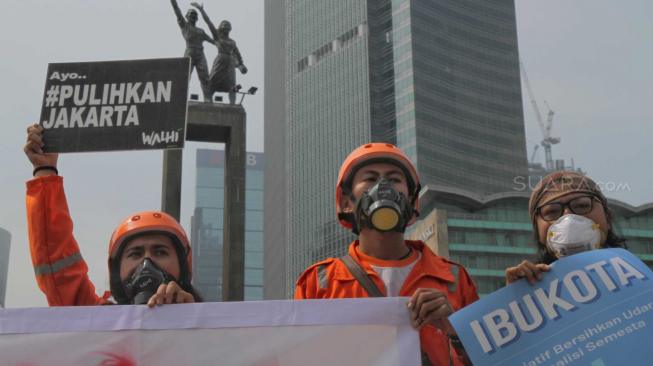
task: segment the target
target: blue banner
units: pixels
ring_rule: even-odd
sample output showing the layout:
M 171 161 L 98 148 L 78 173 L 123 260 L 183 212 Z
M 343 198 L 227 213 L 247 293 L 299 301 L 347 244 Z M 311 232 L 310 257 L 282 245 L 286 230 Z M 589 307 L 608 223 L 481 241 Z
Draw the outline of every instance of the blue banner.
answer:
M 607 366 L 614 365 L 649 365 L 653 363 L 653 272 L 637 257 L 624 249 L 603 249 L 578 254 L 558 260 L 553 264 L 550 272 L 544 274 L 543 279 L 533 286 L 522 280 L 495 292 L 454 314 L 449 318 L 462 341 L 473 363 L 477 365 L 494 365 L 527 366 L 550 365 L 560 366 L 575 365 Z

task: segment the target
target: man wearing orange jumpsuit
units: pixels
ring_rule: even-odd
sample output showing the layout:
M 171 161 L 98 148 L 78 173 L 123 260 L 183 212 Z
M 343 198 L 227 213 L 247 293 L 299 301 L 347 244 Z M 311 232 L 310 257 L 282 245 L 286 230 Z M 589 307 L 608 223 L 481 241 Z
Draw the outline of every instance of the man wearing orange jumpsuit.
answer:
M 26 198 L 30 252 L 38 285 L 45 294 L 50 306 L 97 305 L 111 304 L 110 295 L 118 304 L 146 304 L 151 307 L 160 304 L 192 302 L 200 299 L 191 285 L 191 255 L 189 241 L 181 225 L 172 217 L 162 212 L 154 211 L 136 213 L 125 220 L 116 228 L 110 240 L 108 261 L 110 277 L 111 292 L 107 292 L 101 297 L 96 294 L 94 286 L 87 274 L 88 268 L 81 255 L 79 247 L 73 235 L 73 224 L 69 213 L 63 186 L 63 180 L 56 168 L 58 154 L 46 153 L 42 150 L 43 145 L 42 126 L 32 125 L 27 128 L 28 137 L 24 150 L 34 169 L 34 178 L 28 181 Z
M 407 156 L 394 145 L 382 143 L 371 143 L 360 146 L 349 155 L 341 166 L 336 187 L 336 210 L 341 225 L 353 231 L 359 238 L 349 245 L 348 255 L 338 259 L 330 258 L 312 265 L 298 279 L 295 291 L 295 299 L 314 299 L 401 296 L 410 297 L 407 306 L 413 326 L 419 330 L 423 365 L 458 365 L 469 364 L 466 353 L 447 318 L 450 314 L 478 299 L 476 288 L 466 270 L 460 265 L 438 256 L 420 241 L 403 240 L 405 228 L 416 220 L 418 213 L 419 178 L 415 168 Z

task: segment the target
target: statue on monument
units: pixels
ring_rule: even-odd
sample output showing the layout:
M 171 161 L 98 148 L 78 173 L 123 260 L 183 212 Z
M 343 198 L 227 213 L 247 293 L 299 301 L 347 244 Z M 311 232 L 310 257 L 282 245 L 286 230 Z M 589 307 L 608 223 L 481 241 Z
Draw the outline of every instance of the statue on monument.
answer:
M 206 13 L 202 5 L 196 2 L 190 4 L 199 10 L 205 22 L 208 26 L 213 36 L 213 42 L 216 46 L 218 50 L 218 54 L 215 59 L 212 66 L 209 77 L 209 91 L 211 96 L 216 92 L 225 92 L 229 94 L 229 100 L 230 104 L 234 104 L 237 90 L 235 69 L 238 68 L 242 74 L 246 74 L 248 70 L 244 63 L 235 41 L 228 36 L 231 29 L 231 23 L 226 20 L 222 20 L 217 30 Z
M 176 0 L 170 0 L 183 36 L 186 42 L 186 48 L 184 54 L 185 57 L 189 57 L 191 61 L 191 74 L 193 69 L 196 69 L 201 86 L 205 102 L 211 102 L 212 94 L 210 87 L 210 82 L 207 63 L 203 48 L 203 42 L 208 42 L 213 43 L 213 39 L 206 34 L 202 29 L 196 26 L 198 15 L 194 9 L 189 9 L 186 14 L 185 18 L 183 17 Z

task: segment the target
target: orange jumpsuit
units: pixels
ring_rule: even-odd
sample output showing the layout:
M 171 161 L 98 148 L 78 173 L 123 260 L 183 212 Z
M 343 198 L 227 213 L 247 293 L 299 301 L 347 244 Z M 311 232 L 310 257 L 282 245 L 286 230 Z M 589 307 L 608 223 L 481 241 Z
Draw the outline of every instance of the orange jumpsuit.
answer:
M 34 178 L 27 182 L 27 194 L 26 199 L 29 245 L 37 283 L 46 296 L 50 306 L 92 305 L 110 304 L 108 293 L 103 297 L 96 295 L 94 286 L 88 276 L 88 268 L 81 255 L 79 247 L 73 235 L 73 225 L 69 212 L 63 186 L 63 178 L 59 176 L 46 176 Z
M 477 300 L 478 296 L 476 288 L 466 270 L 462 266 L 435 255 L 422 241 L 406 241 L 407 245 L 422 253 L 420 258 L 406 279 L 400 291 L 400 296 L 410 297 L 418 288 L 434 288 L 446 293 L 449 301 L 455 311 Z M 295 299 L 321 299 L 369 297 L 365 290 L 341 261 L 334 258 L 330 258 L 310 266 L 297 280 L 295 292 Z M 420 332 L 420 341 L 422 350 L 427 354 L 432 364 L 446 366 L 450 364 L 450 357 L 447 351 L 449 347 L 447 335 L 432 325 L 425 325 Z M 349 248 L 349 253 L 365 270 L 379 289 L 385 294 L 385 286 L 382 280 L 369 264 L 362 260 L 355 249 L 359 241 L 354 241 Z M 451 350 L 453 357 L 454 365 L 463 365 L 462 357 L 456 354 L 452 346 Z M 457 272 L 457 278 L 453 275 Z

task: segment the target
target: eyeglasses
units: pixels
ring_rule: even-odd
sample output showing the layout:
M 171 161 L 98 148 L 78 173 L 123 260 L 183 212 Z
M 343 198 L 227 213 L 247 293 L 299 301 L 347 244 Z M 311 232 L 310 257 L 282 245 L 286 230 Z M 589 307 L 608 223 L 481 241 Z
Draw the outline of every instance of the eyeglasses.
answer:
M 537 213 L 546 221 L 552 221 L 556 220 L 562 216 L 567 206 L 571 212 L 578 215 L 584 215 L 590 213 L 593 209 L 593 204 L 594 200 L 599 200 L 593 196 L 579 196 L 565 203 L 557 202 L 548 203 L 537 208 Z

